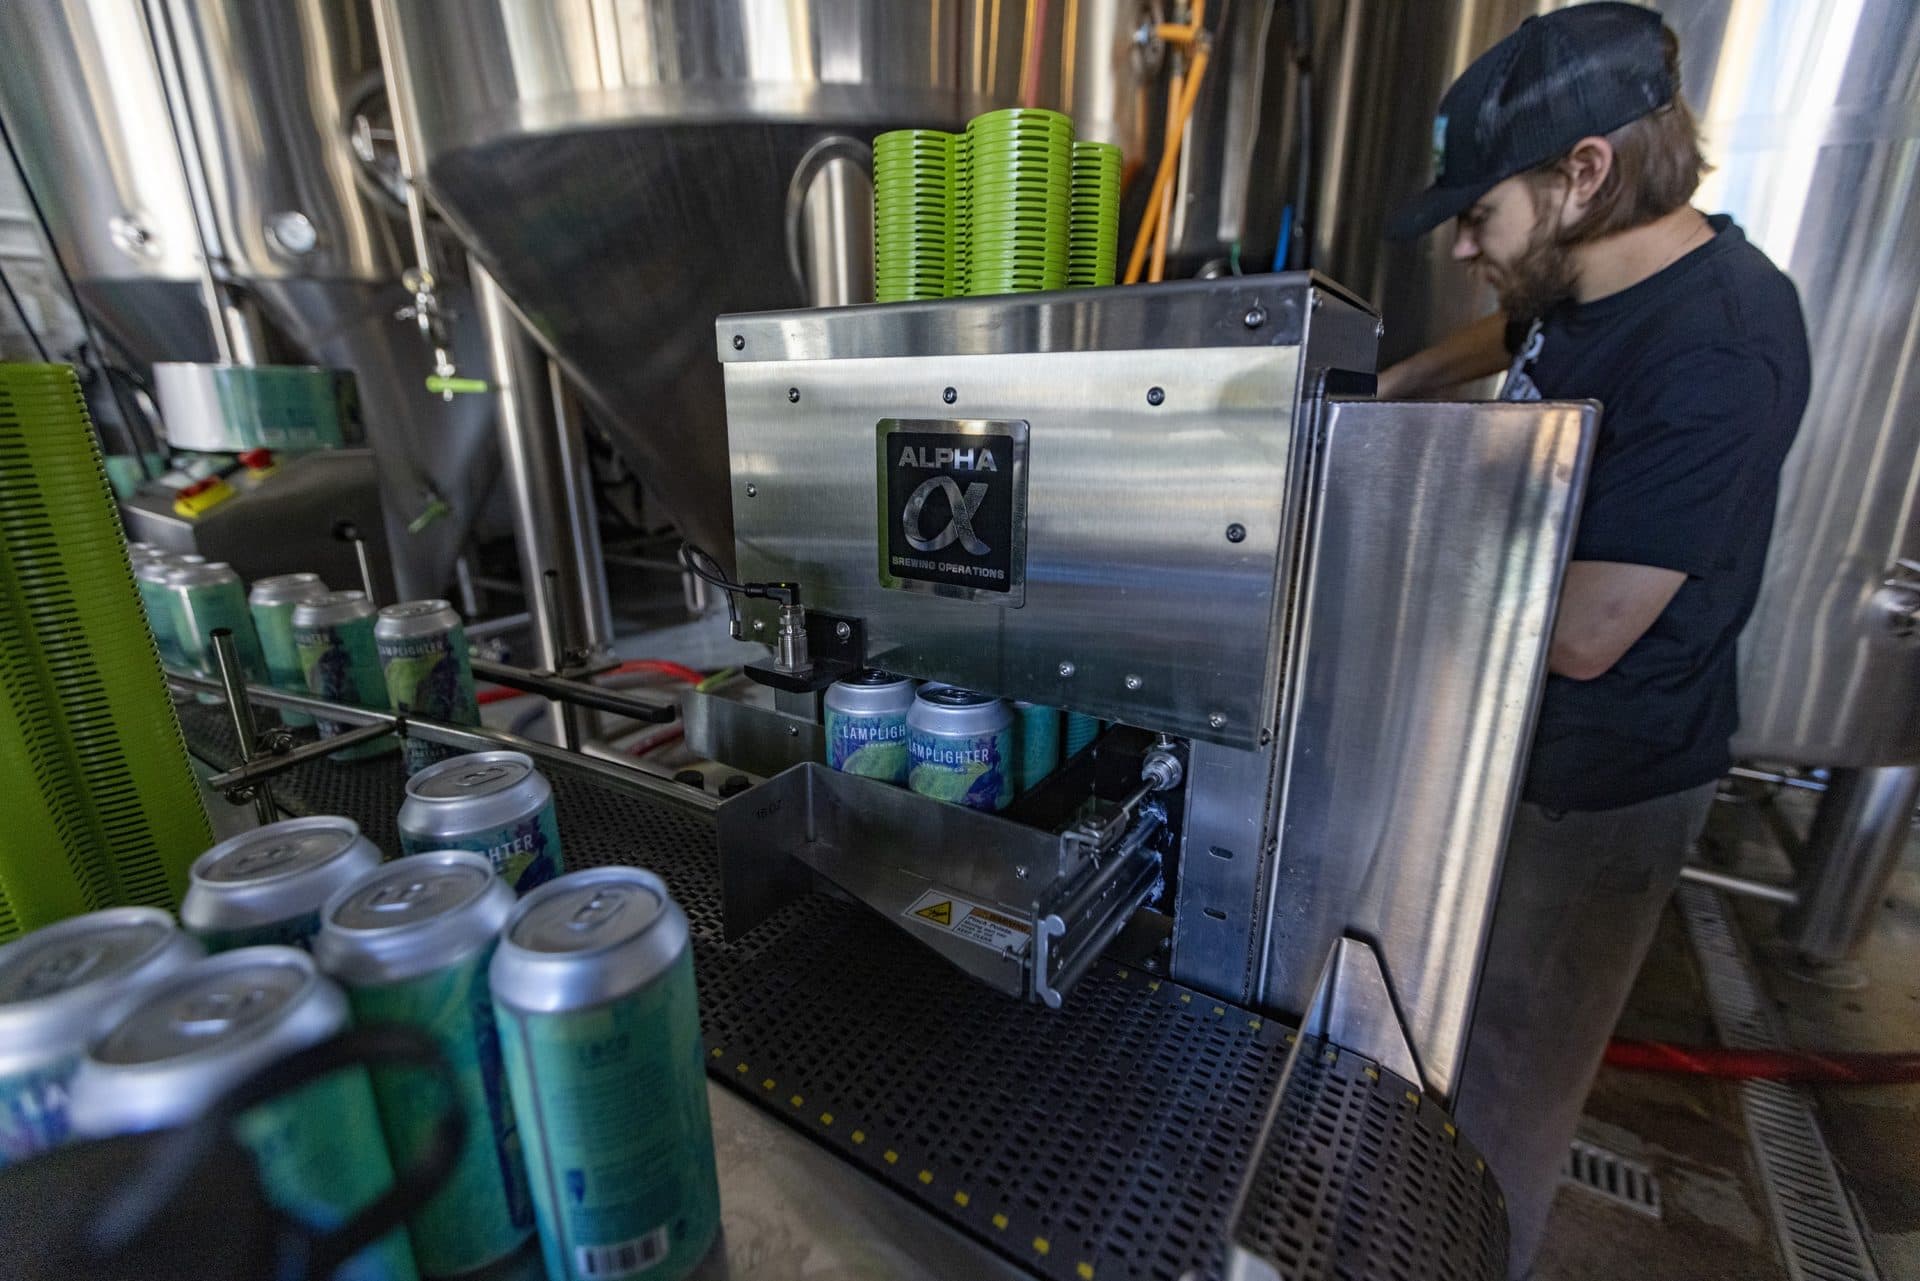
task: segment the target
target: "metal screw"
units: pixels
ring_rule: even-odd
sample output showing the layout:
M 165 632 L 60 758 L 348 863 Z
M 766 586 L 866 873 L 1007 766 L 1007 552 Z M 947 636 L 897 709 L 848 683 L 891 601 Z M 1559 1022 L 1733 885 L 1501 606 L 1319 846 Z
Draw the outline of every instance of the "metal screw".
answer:
M 1260 745 L 1265 746 L 1270 744 L 1272 740 L 1272 731 L 1264 729 L 1260 732 L 1259 741 Z
M 800 735 L 800 731 L 797 726 L 790 726 L 788 730 L 789 737 L 797 737 Z
M 1376 339 L 1384 337 L 1385 329 L 1384 321 L 1376 321 L 1375 332 Z
M 1137 691 L 1142 687 L 1143 681 L 1138 675 L 1128 674 L 1124 679 L 1125 688 L 1130 691 Z
M 763 633 L 766 629 L 766 623 L 764 619 L 755 619 L 752 625 L 752 629 L 756 634 Z
M 1153 386 L 1148 389 L 1146 396 L 1147 402 L 1152 406 L 1159 406 L 1164 402 L 1165 396 L 1164 390 L 1158 386 Z
M 1246 328 L 1251 330 L 1260 328 L 1266 321 L 1266 312 L 1260 305 L 1256 304 L 1245 313 L 1243 320 Z
M 746 494 L 748 498 L 756 498 L 758 492 L 757 485 L 750 483 L 746 485 Z
M 1076 669 L 1074 664 L 1070 661 L 1065 661 L 1059 664 L 1058 671 L 1059 676 L 1063 678 L 1071 678 L 1075 673 Z
M 944 389 L 942 396 L 944 403 L 951 405 L 955 403 L 957 399 L 957 390 L 950 386 Z
M 1236 522 L 1229 525 L 1226 530 L 1226 538 L 1230 543 L 1239 544 L 1246 538 L 1246 528 L 1241 524 Z
M 1028 869 L 1025 865 L 1015 865 L 1014 869 L 1016 878 L 1022 880 L 1027 879 L 1029 874 Z
M 844 642 L 850 639 L 852 632 L 852 628 L 848 622 L 843 621 L 836 623 L 834 630 L 836 638 Z
M 1215 712 L 1208 715 L 1208 723 L 1210 727 L 1216 730 L 1224 728 L 1227 722 L 1227 718 L 1221 713 Z
M 743 335 L 735 334 L 732 339 L 732 344 L 735 350 L 740 350 L 744 349 L 745 343 L 745 339 Z
M 796 387 L 790 387 L 787 392 L 790 403 L 797 403 L 800 399 L 800 390 Z

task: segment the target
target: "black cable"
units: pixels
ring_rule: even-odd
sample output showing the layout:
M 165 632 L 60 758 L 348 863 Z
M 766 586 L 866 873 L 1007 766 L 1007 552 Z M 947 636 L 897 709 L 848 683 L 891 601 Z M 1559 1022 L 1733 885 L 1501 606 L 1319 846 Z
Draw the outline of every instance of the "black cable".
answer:
M 41 338 L 31 321 L 21 299 L 14 289 L 3 267 L 0 267 L 0 283 L 20 320 L 22 326 L 39 356 L 41 363 L 53 363 Z
M 22 159 L 4 119 L 0 114 L 0 142 L 4 142 L 14 169 L 67 293 L 78 316 L 95 359 L 100 362 L 96 372 L 105 381 L 122 419 L 121 428 L 126 434 L 137 464 L 144 479 L 153 480 L 155 474 L 146 449 L 135 427 L 137 420 L 131 412 L 118 384 L 104 364 L 106 349 L 94 327 L 90 313 L 82 304 L 75 284 L 53 235 L 49 221 L 28 177 Z
M 1313 193 L 1314 140 L 1313 135 L 1313 53 L 1314 23 L 1310 0 L 1292 0 L 1294 16 L 1294 52 L 1298 101 L 1297 112 L 1297 166 L 1294 205 L 1295 211 L 1291 242 L 1288 248 L 1288 267 L 1295 270 L 1310 269 L 1312 265 L 1312 247 L 1310 237 L 1315 226 L 1308 207 Z

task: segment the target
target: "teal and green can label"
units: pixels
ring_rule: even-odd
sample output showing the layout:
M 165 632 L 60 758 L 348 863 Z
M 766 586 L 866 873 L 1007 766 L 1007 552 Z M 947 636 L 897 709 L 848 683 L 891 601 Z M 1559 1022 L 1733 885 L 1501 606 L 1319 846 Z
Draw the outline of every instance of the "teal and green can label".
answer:
M 187 664 L 178 639 L 174 605 L 171 592 L 164 583 L 135 579 L 143 609 L 163 663 L 170 667 L 184 668 Z
M 225 582 L 174 585 L 167 588 L 172 598 L 175 637 L 184 665 L 207 679 L 218 679 L 218 665 L 213 651 L 212 632 L 223 627 L 231 631 L 237 655 L 250 679 L 264 681 L 269 676 L 243 589 L 237 579 Z
M 824 717 L 827 745 L 827 763 L 835 770 L 899 784 L 907 782 L 909 767 L 907 711 L 876 713 L 851 713 L 828 708 Z
M 331 1230 L 392 1185 L 393 1173 L 366 1069 L 354 1068 L 332 1074 L 245 1113 L 238 1122 L 238 1135 L 257 1159 L 267 1194 L 279 1208 L 317 1230 Z M 406 1229 L 400 1227 L 348 1260 L 333 1275 L 335 1281 L 416 1281 L 418 1276 Z
M 509 823 L 450 835 L 414 836 L 402 829 L 399 835 L 403 854 L 410 855 L 435 850 L 469 850 L 487 855 L 498 875 L 520 895 L 560 875 L 565 870 L 555 811 L 550 797 L 540 810 Z
M 275 687 L 295 693 L 309 692 L 294 636 L 291 618 L 294 602 L 251 604 L 250 610 L 267 671 L 268 679 Z M 283 708 L 279 714 L 287 726 L 300 727 L 313 725 L 313 718 L 305 713 Z
M 68 1088 L 79 1062 L 77 1054 L 18 1073 L 0 1076 L 0 1169 L 62 1144 L 68 1136 Z
M 294 629 L 294 640 L 307 690 L 316 697 L 377 710 L 388 710 L 388 695 L 373 635 L 373 619 L 369 617 L 336 624 Z M 362 758 L 394 749 L 394 739 L 383 737 L 336 754 L 341 758 Z M 317 717 L 314 722 L 322 737 L 332 737 L 348 728 L 340 723 Z
M 993 813 L 1007 807 L 1014 799 L 1016 748 L 1014 728 L 1010 726 L 990 734 L 956 735 L 911 732 L 909 739 L 910 772 L 908 785 L 915 793 Z
M 534 1215 L 521 1140 L 507 1086 L 486 971 L 494 949 L 490 945 L 466 960 L 409 981 L 348 990 L 356 1023 L 399 1023 L 427 1033 L 445 1055 L 457 1079 L 458 1100 L 468 1122 L 466 1145 L 445 1185 L 408 1223 L 416 1261 L 426 1277 L 449 1277 L 477 1269 L 512 1252 L 533 1231 Z M 437 1085 L 418 1070 L 374 1068 L 371 1077 L 390 1154 L 401 1167 L 411 1164 L 427 1146 L 442 1106 Z
M 428 636 L 380 640 L 377 647 L 393 712 L 454 724 L 476 726 L 480 724 L 477 694 L 463 627 L 455 626 L 446 632 Z M 455 749 L 411 736 L 403 740 L 406 767 L 411 774 L 458 753 Z
M 594 1281 L 632 1276 L 683 1278 L 705 1254 L 719 1227 L 719 1199 L 691 955 L 687 949 L 659 979 L 637 992 L 593 1008 L 556 1014 L 527 1014 L 497 1006 L 511 1094 L 527 1145 L 529 1171 L 548 1281 Z

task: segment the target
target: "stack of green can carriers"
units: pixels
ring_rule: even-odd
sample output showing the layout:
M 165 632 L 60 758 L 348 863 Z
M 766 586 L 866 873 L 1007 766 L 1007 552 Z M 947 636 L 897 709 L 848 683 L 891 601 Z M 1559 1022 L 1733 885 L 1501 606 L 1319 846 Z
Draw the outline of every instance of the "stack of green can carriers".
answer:
M 6 822 L 0 825 L 0 941 L 73 914 L 125 903 L 172 908 L 185 884 L 187 867 L 212 840 L 150 632 L 143 615 L 105 470 L 73 371 L 65 365 L 0 364 L 0 663 L 0 776 L 7 790 Z
M 954 135 L 937 130 L 901 130 L 880 135 L 874 142 L 875 258 L 876 300 L 886 302 L 944 298 L 955 292 Z
M 1072 149 L 1071 215 L 1068 281 L 1069 287 L 1106 287 L 1115 283 L 1122 154 L 1118 145 L 1093 142 L 1074 142 Z
M 1071 118 L 1046 109 L 1014 108 L 977 116 L 962 134 L 907 129 L 879 135 L 874 144 L 876 300 L 882 302 L 1113 285 L 1115 277 L 1122 152 L 1111 144 L 1075 141 Z

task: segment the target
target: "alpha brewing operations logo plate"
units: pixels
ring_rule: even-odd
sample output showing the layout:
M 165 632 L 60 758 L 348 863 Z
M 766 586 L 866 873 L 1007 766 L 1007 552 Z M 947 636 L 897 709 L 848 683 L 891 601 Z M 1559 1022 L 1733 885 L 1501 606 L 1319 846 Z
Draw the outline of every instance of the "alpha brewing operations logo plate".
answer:
M 879 578 L 884 587 L 1019 607 L 1024 601 L 1028 425 L 1025 421 L 884 419 L 877 424 L 877 495 L 879 503 Z

